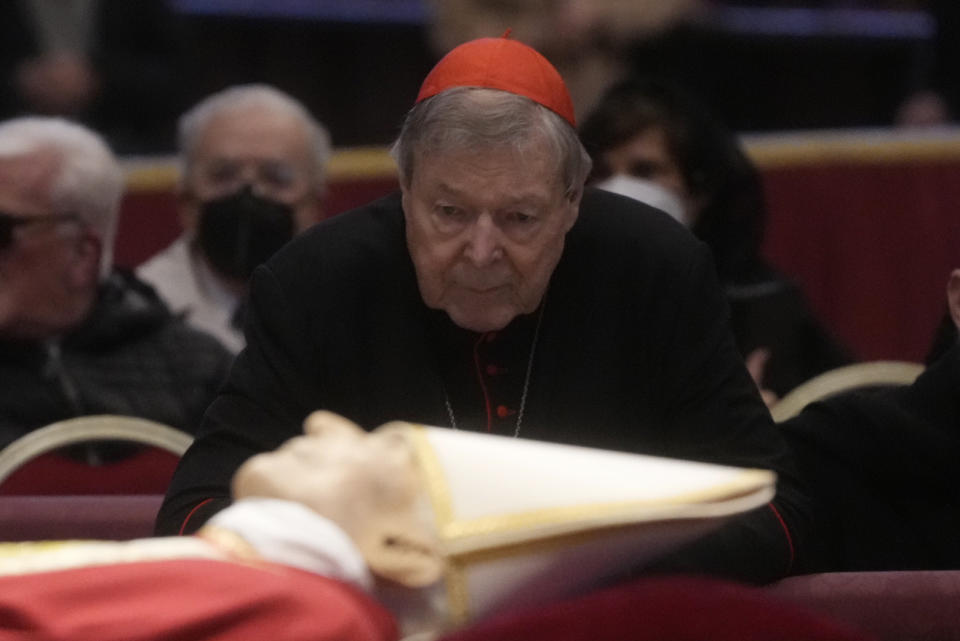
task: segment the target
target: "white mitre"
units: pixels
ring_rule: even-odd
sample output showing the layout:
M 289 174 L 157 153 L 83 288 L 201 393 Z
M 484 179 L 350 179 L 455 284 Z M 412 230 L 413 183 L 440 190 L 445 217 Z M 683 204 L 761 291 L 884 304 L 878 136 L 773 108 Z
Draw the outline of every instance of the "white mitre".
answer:
M 338 578 L 369 590 L 396 615 L 403 633 L 430 633 L 508 610 L 548 602 L 584 591 L 627 568 L 636 568 L 717 527 L 727 518 L 765 504 L 774 496 L 775 475 L 769 471 L 728 467 L 394 422 L 373 430 L 392 448 L 409 445 L 404 471 L 410 473 L 412 516 L 401 509 L 390 515 L 391 501 L 380 506 L 386 529 L 371 528 L 373 546 L 352 538 L 335 522 L 288 496 L 292 479 L 283 479 L 280 493 L 245 497 L 213 518 L 197 537 L 177 537 L 115 542 L 66 542 L 0 545 L 0 575 L 32 573 L 103 564 L 189 558 L 241 562 L 267 560 Z M 390 541 L 410 542 L 423 556 L 378 554 L 381 533 Z M 364 450 L 381 469 L 397 469 L 384 464 L 385 450 Z M 307 441 L 311 453 L 330 454 L 330 443 Z M 349 444 L 329 460 L 350 460 Z M 412 577 L 413 581 L 374 580 L 363 561 L 378 578 Z M 336 504 L 354 505 L 335 487 Z M 388 474 L 385 481 L 391 487 L 404 484 Z M 272 478 L 273 466 L 260 480 Z M 358 438 L 368 436 L 354 425 Z M 321 472 L 309 462 L 305 469 Z
M 581 592 L 629 567 L 637 567 L 718 527 L 726 518 L 766 504 L 775 494 L 775 474 L 767 470 L 746 469 L 394 422 L 377 429 L 400 430 L 412 444 L 427 493 L 440 549 L 446 560 L 442 589 L 443 609 L 450 622 L 459 623 Z

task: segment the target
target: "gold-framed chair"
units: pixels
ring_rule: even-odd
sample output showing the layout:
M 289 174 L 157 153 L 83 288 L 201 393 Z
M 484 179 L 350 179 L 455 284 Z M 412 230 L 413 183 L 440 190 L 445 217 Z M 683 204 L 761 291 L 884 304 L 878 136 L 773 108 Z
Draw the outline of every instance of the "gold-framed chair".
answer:
M 116 415 L 91 415 L 63 420 L 34 430 L 10 443 L 0 451 L 0 493 L 36 494 L 70 494 L 123 493 L 127 494 L 163 492 L 176 463 L 192 442 L 193 437 L 185 432 L 157 422 L 137 417 Z M 57 456 L 57 451 L 68 446 L 99 441 L 121 441 L 144 446 L 134 455 L 111 464 L 95 466 Z M 34 474 L 27 470 L 35 466 Z M 62 489 L 57 489 L 56 484 L 63 485 Z
M 771 408 L 771 413 L 775 421 L 779 423 L 795 416 L 807 405 L 812 402 L 825 399 L 838 394 L 855 389 L 904 385 L 912 384 L 924 369 L 922 364 L 908 361 L 888 360 L 877 360 L 853 364 L 833 369 L 812 378 L 790 391 Z

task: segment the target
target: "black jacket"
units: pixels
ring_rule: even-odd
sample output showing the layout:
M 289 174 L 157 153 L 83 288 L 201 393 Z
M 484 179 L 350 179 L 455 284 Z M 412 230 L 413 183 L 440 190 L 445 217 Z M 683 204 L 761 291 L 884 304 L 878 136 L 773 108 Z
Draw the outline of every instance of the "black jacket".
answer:
M 188 432 L 195 431 L 204 412 L 226 376 L 233 357 L 213 338 L 187 327 L 183 320 L 173 316 L 150 288 L 130 275 L 115 272 L 101 286 L 95 306 L 81 325 L 58 341 L 41 342 L 0 341 L 0 442 L 6 443 L 32 430 L 53 422 L 77 416 L 105 413 L 128 415 L 154 420 Z
M 659 455 L 774 469 L 790 479 L 785 447 L 737 353 L 727 321 L 727 307 L 717 283 L 709 251 L 681 226 L 654 209 L 613 194 L 588 190 L 550 284 L 532 367 L 521 432 L 523 437 Z M 337 412 L 369 428 L 397 418 L 434 425 L 450 425 L 446 390 L 456 406 L 459 426 L 484 429 L 478 395 L 462 387 L 478 388 L 477 378 L 449 376 L 451 322 L 423 305 L 406 245 L 399 197 L 395 195 L 324 222 L 293 241 L 254 274 L 246 330 L 248 347 L 239 355 L 225 389 L 208 411 L 198 439 L 182 460 L 158 519 L 158 531 L 168 533 L 193 529 L 228 502 L 230 476 L 249 455 L 274 448 L 299 432 L 305 415 L 319 407 Z M 765 569 L 776 575 L 786 570 L 791 552 L 774 514 L 763 516 L 767 544 L 778 558 Z M 525 371 L 532 318 L 520 318 L 505 330 L 506 340 L 521 335 L 511 369 Z M 492 428 L 512 434 L 513 414 Z M 476 370 L 465 349 L 461 371 Z M 504 402 L 516 409 L 517 391 Z
M 846 394 L 812 405 L 782 426 L 816 500 L 819 550 L 804 571 L 943 569 L 960 569 L 960 545 L 956 544 L 960 526 L 960 490 L 956 482 L 957 461 L 960 457 L 960 345 L 955 345 L 910 386 Z
M 725 284 L 724 288 L 731 311 L 731 325 L 738 348 L 743 356 L 747 358 L 755 349 L 767 349 L 770 353 L 761 384 L 781 397 L 802 383 L 819 374 L 851 362 L 852 358 L 848 350 L 835 339 L 815 316 L 799 286 L 770 268 L 763 267 L 755 273 L 756 280 Z

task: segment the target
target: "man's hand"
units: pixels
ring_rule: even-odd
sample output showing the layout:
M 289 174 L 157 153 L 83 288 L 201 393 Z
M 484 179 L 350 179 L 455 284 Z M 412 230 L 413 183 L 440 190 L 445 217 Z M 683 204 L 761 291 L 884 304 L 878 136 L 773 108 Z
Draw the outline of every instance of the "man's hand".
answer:
M 779 401 L 779 397 L 772 391 L 763 387 L 763 382 L 766 366 L 771 354 L 770 350 L 766 348 L 756 348 L 745 358 L 745 363 L 749 373 L 759 389 L 761 396 L 768 408 L 771 407 Z

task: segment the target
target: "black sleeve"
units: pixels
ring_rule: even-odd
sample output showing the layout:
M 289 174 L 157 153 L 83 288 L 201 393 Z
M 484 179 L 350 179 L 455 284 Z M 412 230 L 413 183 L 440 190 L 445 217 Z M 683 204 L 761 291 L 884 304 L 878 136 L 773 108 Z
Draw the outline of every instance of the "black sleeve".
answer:
M 665 422 L 686 458 L 737 466 L 770 469 L 778 474 L 777 495 L 769 505 L 733 519 L 720 530 L 662 560 L 654 569 L 659 571 L 704 573 L 757 583 L 767 582 L 788 575 L 797 559 L 811 518 L 810 505 L 782 434 L 777 429 L 737 349 L 729 323 L 729 312 L 706 248 L 701 245 L 682 281 L 670 285 L 687 291 L 672 307 L 666 306 L 660 326 L 665 332 L 659 359 L 666 376 L 661 376 Z
M 956 455 L 960 446 L 957 430 L 957 377 L 949 373 L 960 364 L 956 347 L 952 364 L 949 356 L 928 368 L 913 385 L 857 389 L 812 404 L 781 426 L 795 457 L 797 466 L 809 485 L 809 493 L 816 506 L 816 544 L 803 567 L 806 572 L 939 569 L 960 567 L 955 534 L 960 526 L 960 495 L 955 488 Z
M 709 252 L 705 245 L 697 243 L 692 251 L 684 252 L 684 266 L 661 278 L 670 282 L 659 284 L 648 307 L 658 310 L 652 324 L 657 348 L 651 368 L 660 374 L 654 379 L 665 432 L 670 439 L 673 451 L 663 454 L 730 465 L 780 470 L 786 463 L 786 447 L 744 364 L 730 329 L 728 305 L 720 289 Z
M 322 394 L 316 369 L 318 347 L 312 337 L 319 335 L 308 303 L 299 299 L 299 293 L 286 290 L 269 265 L 256 269 L 251 285 L 250 306 L 246 320 L 247 347 L 238 355 L 223 389 L 207 411 L 195 442 L 180 461 L 157 519 L 156 532 L 161 535 L 188 533 L 196 530 L 207 518 L 230 503 L 230 481 L 237 467 L 253 454 L 274 449 L 286 440 L 300 433 L 303 420 L 310 411 L 319 407 Z

